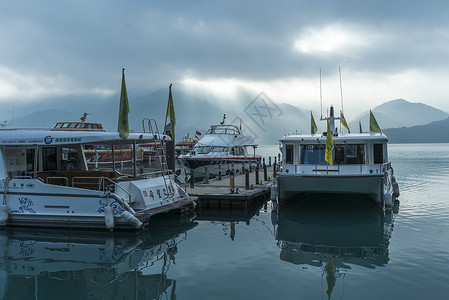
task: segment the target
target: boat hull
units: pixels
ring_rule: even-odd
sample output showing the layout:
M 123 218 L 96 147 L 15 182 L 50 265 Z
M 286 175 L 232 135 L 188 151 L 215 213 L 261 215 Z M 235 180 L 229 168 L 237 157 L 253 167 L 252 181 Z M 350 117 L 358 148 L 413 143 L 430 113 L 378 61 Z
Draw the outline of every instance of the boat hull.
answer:
M 174 188 L 173 194 L 165 190 L 164 179 L 160 177 L 154 178 L 123 182 L 116 185 L 116 192 L 109 195 L 103 191 L 59 185 L 47 184 L 35 179 L 14 179 L 9 182 L 5 198 L 5 191 L 4 186 L 0 184 L 0 195 L 5 201 L 8 211 L 7 221 L 5 225 L 35 227 L 101 229 L 109 229 L 106 220 L 113 218 L 113 229 L 137 230 L 145 227 L 149 222 L 151 216 L 177 209 L 191 208 L 197 198 L 189 196 L 180 190 L 179 186 L 173 182 L 167 186 Z M 112 214 L 107 218 L 106 209 L 109 205 Z M 167 182 L 172 179 L 165 178 Z M 130 194 L 130 199 L 126 196 Z
M 278 201 L 280 205 L 296 200 L 302 194 L 358 194 L 365 195 L 377 204 L 383 206 L 385 202 L 384 181 L 384 176 L 379 174 L 373 175 L 329 175 L 315 174 L 307 175 L 299 174 L 277 173 Z
M 218 176 L 221 167 L 222 175 L 229 174 L 233 169 L 235 173 L 243 172 L 243 168 L 247 169 L 250 166 L 254 168 L 258 164 L 260 164 L 260 157 L 241 157 L 239 158 L 199 158 L 201 159 L 193 158 L 179 158 L 179 160 L 183 166 L 187 174 L 191 174 L 190 173 L 193 169 L 195 178 L 200 178 L 205 176 L 205 167 L 207 167 L 208 173 L 211 176 Z

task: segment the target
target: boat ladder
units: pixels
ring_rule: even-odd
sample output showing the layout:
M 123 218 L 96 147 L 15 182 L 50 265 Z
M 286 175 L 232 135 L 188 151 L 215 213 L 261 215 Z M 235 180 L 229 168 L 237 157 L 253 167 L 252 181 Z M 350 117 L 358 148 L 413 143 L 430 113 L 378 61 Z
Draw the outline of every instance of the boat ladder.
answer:
M 159 160 L 163 179 L 164 180 L 165 190 L 168 197 L 174 197 L 175 191 L 172 180 L 170 180 L 170 171 L 168 167 L 163 141 L 161 138 L 156 121 L 153 119 L 144 118 L 146 119 L 142 120 L 143 130 L 145 133 L 145 121 L 148 121 L 148 125 L 149 133 L 152 133 L 153 139 L 154 149 L 156 150 L 156 154 Z

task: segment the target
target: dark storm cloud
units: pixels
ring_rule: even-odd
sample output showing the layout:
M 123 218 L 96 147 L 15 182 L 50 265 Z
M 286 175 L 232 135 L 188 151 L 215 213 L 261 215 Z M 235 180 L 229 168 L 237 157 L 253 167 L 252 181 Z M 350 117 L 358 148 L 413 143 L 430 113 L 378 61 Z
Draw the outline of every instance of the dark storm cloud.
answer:
M 19 73 L 63 78 L 67 89 L 95 89 L 116 90 L 120 75 L 121 67 L 126 67 L 131 89 L 141 93 L 188 76 L 204 79 L 211 78 L 237 78 L 241 80 L 267 81 L 298 76 L 316 76 L 317 68 L 343 65 L 347 68 L 372 72 L 397 72 L 411 68 L 447 68 L 444 59 L 448 49 L 447 12 L 448 4 L 444 1 L 187 1 L 19 1 L 3 3 L 0 12 L 0 67 Z M 295 44 L 310 28 L 318 31 L 334 27 L 356 33 L 355 37 L 363 42 L 363 46 L 343 47 L 337 51 L 304 53 L 295 48 Z

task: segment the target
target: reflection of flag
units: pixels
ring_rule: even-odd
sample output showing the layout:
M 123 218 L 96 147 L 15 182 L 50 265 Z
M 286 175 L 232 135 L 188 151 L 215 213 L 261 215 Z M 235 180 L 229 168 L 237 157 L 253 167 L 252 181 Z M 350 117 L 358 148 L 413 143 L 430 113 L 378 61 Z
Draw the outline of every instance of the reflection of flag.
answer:
M 172 94 L 171 90 L 172 84 L 170 84 L 169 89 L 169 97 L 168 101 L 167 110 L 165 121 L 165 134 L 167 134 L 173 139 L 171 140 L 175 140 L 175 124 L 176 124 L 174 107 Z M 169 119 L 169 123 L 167 125 L 167 119 Z
M 315 134 L 317 131 L 317 126 L 314 119 L 312 112 L 311 113 L 311 134 Z
M 124 68 L 122 70 L 122 78 L 121 93 L 120 102 L 119 113 L 118 130 L 120 138 L 125 139 L 128 137 L 129 133 L 128 113 L 130 111 L 125 81 Z
M 350 132 L 350 130 L 348 125 L 344 117 L 343 112 L 340 112 L 341 123 L 348 131 L 349 134 Z
M 326 278 L 328 286 L 326 293 L 328 295 L 329 299 L 331 298 L 331 294 L 335 285 L 336 281 L 336 277 L 334 271 L 333 262 L 334 258 L 332 257 L 326 264 L 325 270 L 326 274 Z
M 370 111 L 370 131 L 373 132 L 381 132 L 381 130 L 371 110 Z
M 333 167 L 333 156 L 332 152 L 334 148 L 331 129 L 330 131 L 329 120 L 327 123 L 326 148 L 325 149 L 325 161 L 327 161 L 331 167 L 332 165 Z
M 359 129 L 360 133 L 363 133 L 362 128 L 361 122 L 359 120 Z

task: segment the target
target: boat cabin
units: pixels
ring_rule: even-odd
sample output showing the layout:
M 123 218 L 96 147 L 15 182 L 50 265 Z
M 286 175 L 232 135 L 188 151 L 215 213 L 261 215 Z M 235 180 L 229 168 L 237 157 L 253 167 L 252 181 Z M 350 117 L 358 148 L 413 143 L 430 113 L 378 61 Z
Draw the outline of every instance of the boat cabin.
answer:
M 280 139 L 280 144 L 283 160 L 283 169 L 287 172 L 312 173 L 320 170 L 346 172 L 353 172 L 357 170 L 361 172 L 360 166 L 373 166 L 369 170 L 380 169 L 373 167 L 378 167 L 388 162 L 387 143 L 387 137 L 380 133 L 345 134 L 333 137 L 333 142 L 334 146 L 333 153 L 333 166 L 330 166 L 325 159 L 326 135 L 287 135 Z
M 27 178 L 40 179 L 46 183 L 60 184 L 73 186 L 73 177 L 107 177 L 113 179 L 124 175 L 122 171 L 118 171 L 112 163 L 106 168 L 99 169 L 90 167 L 92 158 L 98 154 L 97 161 L 101 164 L 101 151 L 108 151 L 109 155 L 112 155 L 111 162 L 115 159 L 116 164 L 121 161 L 121 154 L 124 149 L 129 156 L 128 174 L 130 178 L 138 176 L 136 164 L 139 158 L 138 151 L 131 151 L 136 148 L 136 143 L 143 140 L 152 141 L 153 135 L 146 135 L 130 134 L 129 138 L 125 140 L 120 139 L 117 133 L 92 132 L 48 131 L 28 130 L 10 130 L 1 132 L 3 137 L 0 141 L 0 154 L 3 158 L 0 162 L 0 178 Z M 92 149 L 94 144 L 96 149 Z

